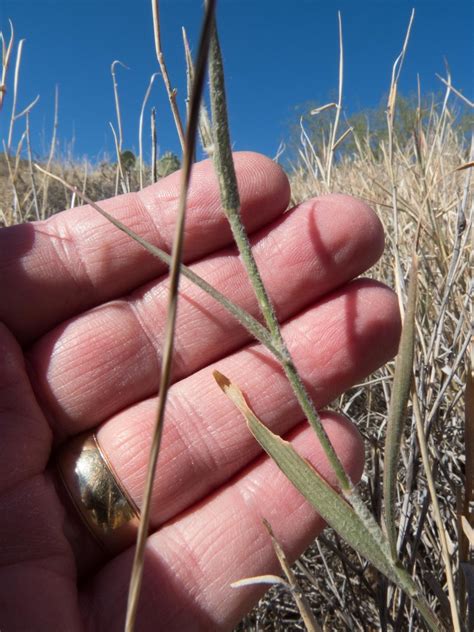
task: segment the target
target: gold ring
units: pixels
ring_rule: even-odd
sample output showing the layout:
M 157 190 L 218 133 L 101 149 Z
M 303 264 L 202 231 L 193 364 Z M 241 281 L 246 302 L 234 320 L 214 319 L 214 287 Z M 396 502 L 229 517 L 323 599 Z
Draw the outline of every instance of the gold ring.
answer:
M 69 496 L 83 521 L 100 546 L 109 553 L 117 553 L 134 543 L 140 519 L 139 509 L 120 483 L 111 463 L 101 448 L 94 433 L 84 433 L 67 442 L 60 450 L 57 456 L 57 466 L 60 477 Z

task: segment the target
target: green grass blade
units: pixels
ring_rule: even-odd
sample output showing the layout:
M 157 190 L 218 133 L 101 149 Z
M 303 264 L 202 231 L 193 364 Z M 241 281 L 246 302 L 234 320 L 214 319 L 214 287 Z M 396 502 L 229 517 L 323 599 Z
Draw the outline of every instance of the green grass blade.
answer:
M 412 382 L 414 355 L 415 327 L 415 320 L 417 289 L 417 274 L 418 266 L 416 254 L 412 261 L 408 291 L 408 297 L 398 355 L 396 361 L 392 393 L 389 410 L 387 425 L 385 448 L 383 492 L 384 496 L 384 511 L 385 523 L 393 559 L 397 559 L 396 495 L 398 465 L 405 420 L 406 410 Z
M 209 73 L 210 95 L 214 141 L 213 159 L 219 183 L 222 208 L 229 222 L 230 227 L 264 319 L 270 333 L 273 344 L 279 351 L 277 356 L 281 363 L 304 413 L 318 437 L 342 489 L 348 492 L 351 488 L 350 481 L 321 423 L 315 407 L 296 369 L 281 333 L 280 326 L 270 297 L 265 287 L 253 254 L 250 243 L 241 219 L 239 194 L 235 170 L 233 162 L 227 111 L 223 63 L 216 25 L 214 25 L 211 40 L 209 58 Z
M 277 436 L 260 421 L 249 407 L 241 390 L 220 372 L 214 370 L 214 376 L 219 386 L 242 413 L 251 432 L 262 447 L 292 483 L 330 526 L 351 546 L 390 580 L 411 597 L 432 631 L 441 629 L 439 623 L 426 602 L 420 597 L 417 587 L 406 571 L 392 559 L 386 545 L 385 537 L 380 529 L 375 533 L 372 525 L 366 526 L 362 519 L 352 508 L 321 476 L 310 463 L 296 452 L 290 443 Z

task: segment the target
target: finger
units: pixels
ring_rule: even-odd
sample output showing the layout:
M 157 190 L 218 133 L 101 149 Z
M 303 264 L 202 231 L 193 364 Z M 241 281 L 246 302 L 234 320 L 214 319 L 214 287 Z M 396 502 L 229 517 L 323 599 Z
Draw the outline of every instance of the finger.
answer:
M 115 301 L 85 314 L 43 338 L 29 355 L 38 395 L 49 411 L 51 422 L 58 435 L 72 434 L 97 425 L 114 413 L 157 392 L 167 301 L 167 280 L 147 285 L 123 301 Z M 303 204 L 254 236 L 254 254 L 281 321 L 288 319 L 329 291 L 364 271 L 377 260 L 383 250 L 383 230 L 375 214 L 362 202 L 346 196 L 326 196 Z M 249 340 L 249 336 L 221 306 L 195 286 L 183 279 L 175 340 L 173 368 L 173 380 L 178 380 L 237 349 Z M 238 304 L 257 315 L 258 310 L 252 290 L 236 250 L 224 250 L 194 265 L 194 270 Z
M 5 630 L 79 630 L 74 558 L 63 530 L 64 513 L 58 502 L 54 486 L 43 474 L 50 455 L 52 433 L 35 399 L 26 373 L 24 360 L 18 343 L 4 325 L 0 322 L 0 425 L 1 447 L 0 470 L 0 595 L 0 629 Z
M 64 319 L 126 292 L 164 272 L 166 267 L 91 208 L 84 206 L 55 215 L 45 221 L 16 226 L 0 231 L 0 274 L 3 280 L 0 318 L 25 345 Z M 124 195 L 102 202 L 101 206 L 143 237 L 167 252 L 171 250 L 179 194 L 180 174 L 175 173 L 138 193 Z M 204 161 L 194 166 L 189 196 L 184 255 L 184 260 L 189 262 L 231 242 L 231 234 L 220 205 L 217 181 L 210 161 Z M 285 174 L 274 162 L 258 154 L 238 153 L 235 157 L 242 207 L 242 215 L 248 231 L 252 232 L 283 213 L 289 203 L 289 186 Z
M 263 592 L 261 586 L 235 590 L 229 584 L 239 579 L 266 573 L 280 573 L 269 537 L 262 524 L 263 517 L 269 521 L 291 560 L 302 553 L 324 526 L 323 521 L 268 458 L 261 458 L 226 486 L 150 537 L 146 553 L 145 571 L 137 627 L 144 632 L 155 629 L 157 620 L 165 630 L 227 630 L 232 628 Z M 98 629 L 118 630 L 123 628 L 132 552 L 128 551 L 111 562 L 101 571 L 88 588 L 82 603 L 88 621 L 93 621 Z M 351 478 L 358 482 L 362 471 L 363 455 L 362 443 L 353 426 L 341 416 L 329 413 L 325 418 L 325 427 Z M 308 458 L 331 484 L 335 482 L 328 463 L 310 428 L 300 426 L 292 436 L 292 442 L 299 453 Z
M 41 474 L 22 480 L 0 494 L 0 510 L 2 518 L 0 522 L 0 581 L 1 590 L 0 603 L 0 625 L 2 631 L 63 630 L 74 632 L 82 630 L 77 599 L 77 580 L 75 562 L 69 543 L 63 531 L 64 511 L 58 500 L 55 488 L 51 480 Z M 7 454 L 2 445 L 2 459 Z
M 2 457 L 0 459 L 0 494 L 25 480 L 44 471 L 46 465 L 49 459 L 52 441 L 52 433 L 35 399 L 26 371 L 23 355 L 17 342 L 5 326 L 0 322 L 0 397 Z

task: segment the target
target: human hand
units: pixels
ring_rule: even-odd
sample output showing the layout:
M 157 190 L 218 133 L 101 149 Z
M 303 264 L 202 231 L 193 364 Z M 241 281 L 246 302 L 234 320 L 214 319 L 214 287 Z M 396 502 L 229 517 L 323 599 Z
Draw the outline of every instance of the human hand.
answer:
M 126 491 L 140 507 L 155 412 L 167 298 L 166 267 L 87 206 L 56 215 L 45 221 L 0 230 L 0 266 L 3 287 L 0 321 L 0 393 L 2 456 L 0 463 L 0 578 L 0 629 L 9 630 L 123 630 L 133 548 L 128 548 L 107 559 L 64 496 L 52 456 L 59 447 L 81 432 L 95 429 L 100 444 Z M 277 563 L 262 518 L 267 518 L 290 558 L 298 556 L 324 527 L 322 520 L 259 448 L 236 409 L 215 384 L 211 373 L 216 368 L 240 385 L 257 415 L 273 430 L 285 436 L 334 485 L 335 479 L 313 433 L 308 427 L 279 366 L 218 303 L 182 277 L 171 385 L 154 493 L 137 630 L 216 630 L 231 628 L 259 596 L 261 588 L 230 589 L 229 583 L 244 577 L 277 571 Z M 284 214 L 289 200 L 289 184 L 280 168 L 261 155 L 242 153 L 235 155 L 244 222 L 254 244 L 254 254 L 275 307 L 292 356 L 319 409 L 392 357 L 396 351 L 400 327 L 397 303 L 392 292 L 377 282 L 353 279 L 374 264 L 383 250 L 383 232 L 377 217 L 361 202 L 339 194 L 311 200 Z M 258 317 L 258 308 L 219 205 L 218 187 L 209 161 L 194 166 L 188 206 L 184 259 L 196 272 L 238 304 Z M 142 191 L 100 203 L 104 208 L 152 243 L 171 251 L 180 175 L 175 174 Z M 356 429 L 342 415 L 323 412 L 323 424 L 353 482 L 359 480 L 363 465 L 363 446 Z

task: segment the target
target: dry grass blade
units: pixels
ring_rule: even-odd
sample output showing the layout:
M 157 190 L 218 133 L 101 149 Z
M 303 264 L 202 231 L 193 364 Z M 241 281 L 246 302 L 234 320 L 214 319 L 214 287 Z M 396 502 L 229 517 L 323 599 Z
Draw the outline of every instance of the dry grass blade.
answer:
M 461 632 L 461 627 L 453 577 L 451 557 L 449 551 L 446 528 L 442 517 L 438 501 L 429 455 L 425 431 L 422 421 L 421 413 L 417 394 L 415 392 L 413 397 L 414 413 L 416 421 L 417 433 L 424 470 L 427 479 L 433 510 L 433 515 L 438 528 L 442 556 L 444 564 L 448 588 L 449 604 L 454 632 Z M 445 597 L 444 593 L 441 589 L 440 593 Z
M 394 245 L 395 284 L 399 302 L 400 310 L 403 314 L 403 302 L 402 297 L 403 281 L 399 251 L 399 228 L 397 191 L 394 160 L 394 146 L 395 142 L 394 127 L 395 116 L 398 88 L 398 84 L 405 57 L 415 13 L 413 8 L 410 18 L 407 30 L 401 52 L 395 61 L 392 70 L 392 75 L 386 113 L 387 118 L 388 138 L 388 154 L 387 159 L 391 182 L 391 191 L 393 211 L 393 221 L 394 233 L 393 237 Z
M 464 502 L 464 512 L 471 525 L 474 526 L 474 512 L 469 511 L 470 506 L 474 499 L 474 370 L 471 362 L 468 362 L 466 373 L 465 408 L 465 442 L 466 454 L 465 477 Z
M 53 127 L 49 153 L 46 165 L 46 170 L 49 171 L 54 157 L 57 141 L 58 120 L 59 112 L 59 89 L 57 85 L 55 87 L 54 114 L 53 119 Z M 48 191 L 50 179 L 48 177 L 44 177 L 43 184 L 43 193 L 42 202 L 41 217 L 45 218 L 47 209 Z
M 393 559 L 397 560 L 396 504 L 397 474 L 401 443 L 405 422 L 405 415 L 412 382 L 414 357 L 415 323 L 417 288 L 417 274 L 418 264 L 416 255 L 413 255 L 408 292 L 408 297 L 401 339 L 396 364 L 386 432 L 384 468 L 384 510 L 385 524 Z
M 469 107 L 474 108 L 474 102 L 470 100 L 458 90 L 451 85 L 450 76 L 448 81 L 436 73 L 436 77 L 445 85 L 450 88 L 450 90 L 459 97 L 462 101 L 466 103 Z
M 459 554 L 460 563 L 465 564 L 469 563 L 469 547 L 474 547 L 474 512 L 472 509 L 472 504 L 474 500 L 474 373 L 471 362 L 468 360 L 466 371 L 465 404 L 465 424 L 464 428 L 465 450 L 465 474 L 464 487 L 460 495 L 458 524 Z M 459 578 L 460 602 L 460 608 L 461 618 L 465 613 L 465 609 L 466 601 L 465 596 L 467 587 L 464 577 L 462 573 Z M 472 615 L 474 618 L 474 611 Z
M 124 63 L 119 60 L 114 60 L 111 65 L 111 74 L 113 82 L 114 100 L 115 104 L 117 121 L 118 131 L 118 146 L 121 153 L 123 142 L 123 132 L 121 112 L 120 104 L 120 100 L 118 90 L 118 84 L 115 67 L 118 65 L 122 66 L 125 69 L 130 70 Z
M 30 176 L 31 182 L 31 186 L 35 211 L 35 217 L 38 221 L 40 218 L 40 213 L 38 199 L 38 193 L 35 176 L 33 168 L 33 164 L 31 144 L 30 128 L 30 124 L 29 113 L 26 113 L 26 130 L 27 156 Z
M 336 113 L 332 129 L 329 151 L 327 155 L 326 176 L 326 182 L 328 190 L 330 190 L 332 168 L 335 154 L 335 150 L 345 137 L 344 134 L 337 142 L 337 136 L 342 106 L 343 83 L 344 69 L 344 56 L 341 12 L 338 10 L 338 23 L 339 45 L 340 54 L 339 63 L 338 100 L 336 106 Z
M 183 127 L 176 101 L 176 89 L 172 89 L 164 58 L 161 40 L 161 31 L 159 15 L 159 4 L 158 0 L 151 0 L 152 5 L 154 32 L 155 46 L 156 54 L 167 93 L 169 99 L 170 105 L 181 146 L 184 152 L 185 140 Z
M 455 169 L 455 171 L 459 171 L 474 167 L 474 161 L 471 161 L 461 165 Z
M 4 156 L 7 166 L 9 177 L 9 182 L 10 182 L 13 194 L 13 208 L 11 213 L 12 217 L 10 221 L 14 223 L 22 220 L 22 210 L 20 200 L 16 186 L 16 182 L 15 175 L 10 162 L 9 152 L 4 140 L 3 140 Z
M 391 559 L 387 543 L 383 539 L 381 532 L 375 533 L 368 527 L 353 509 L 320 475 L 307 460 L 300 456 L 289 443 L 269 430 L 255 415 L 248 405 L 241 390 L 220 372 L 214 370 L 214 377 L 219 386 L 240 411 L 244 417 L 251 432 L 262 447 L 294 485 L 330 526 L 352 547 L 370 562 L 391 581 L 401 588 L 413 601 L 431 630 L 438 630 L 442 628 L 437 618 L 424 598 L 420 596 L 418 588 L 408 574 Z
M 14 72 L 13 93 L 13 100 L 8 134 L 7 147 L 8 152 L 10 152 L 12 141 L 14 125 L 16 118 L 16 108 L 18 93 L 18 84 L 22 53 L 24 43 L 25 39 L 21 39 L 18 45 L 15 66 Z
M 151 110 L 150 121 L 151 143 L 151 184 L 156 183 L 158 178 L 157 169 L 157 143 L 156 120 L 156 109 L 154 106 Z
M 308 632 L 323 632 L 315 617 L 304 594 L 299 586 L 296 578 L 292 570 L 289 562 L 282 547 L 276 538 L 269 522 L 264 519 L 263 522 L 270 536 L 275 553 L 282 569 L 285 575 L 303 621 Z
M 187 197 L 191 175 L 191 170 L 195 147 L 200 105 L 205 76 L 211 28 L 214 13 L 215 1 L 210 1 L 207 6 L 200 40 L 194 86 L 186 135 L 178 216 L 174 241 L 170 274 L 170 283 L 162 366 L 160 380 L 160 389 L 155 427 L 153 433 L 142 507 L 129 590 L 125 628 L 126 632 L 132 632 L 134 628 L 143 576 L 143 569 L 145 558 L 145 546 L 148 535 L 152 491 L 161 443 L 167 394 L 170 380 L 173 349 L 174 331 L 176 320 L 179 280 L 184 237 L 184 223 Z
M 210 156 L 212 152 L 212 131 L 208 113 L 204 103 L 201 103 L 200 112 L 200 116 L 199 131 L 201 143 L 204 150 Z M 194 69 L 192 57 L 186 31 L 183 26 L 182 32 L 186 63 L 188 90 L 188 95 L 190 95 L 190 88 L 192 84 L 194 76 Z M 187 100 L 189 102 L 189 96 Z
M 474 529 L 470 524 L 468 520 L 463 516 L 462 515 L 461 525 L 462 523 L 462 528 L 467 539 L 470 545 L 474 547 Z
M 117 134 L 111 122 L 110 124 L 114 138 L 117 158 L 116 184 L 115 193 L 117 196 L 119 182 L 121 182 L 123 192 L 126 193 L 127 191 L 125 180 L 123 172 L 122 161 L 123 133 L 121 112 L 117 78 L 115 67 L 119 65 L 128 70 L 129 68 L 122 62 L 116 59 L 111 65 L 111 73 L 113 84 L 114 98 L 118 130 Z
M 115 187 L 115 195 L 119 194 L 118 193 L 118 187 L 119 183 L 121 184 L 123 193 L 127 193 L 128 192 L 126 184 L 126 180 L 124 174 L 121 157 L 120 145 L 117 134 L 113 125 L 110 121 L 109 123 L 110 127 L 113 135 L 117 158 L 116 182 Z
M 204 83 L 211 29 L 215 7 L 215 0 L 210 0 L 207 5 L 199 45 L 195 79 L 191 101 L 190 112 L 186 135 L 179 206 L 175 237 L 173 243 L 172 262 L 170 272 L 170 285 L 161 374 L 158 407 L 148 466 L 140 524 L 138 532 L 129 590 L 125 627 L 126 632 L 134 631 L 139 596 L 143 577 L 145 546 L 148 534 L 152 492 L 163 430 L 164 415 L 169 384 L 170 380 L 177 306 L 179 280 L 184 236 L 184 226 L 186 202 L 191 174 L 192 160 L 194 155 L 199 114 L 199 109 Z
M 143 123 L 145 108 L 150 95 L 153 84 L 156 77 L 159 73 L 154 73 L 151 77 L 143 100 L 140 112 L 139 121 L 139 177 L 140 189 L 144 187 L 143 180 Z
M 10 37 L 7 46 L 5 43 L 5 38 L 2 31 L 0 34 L 2 46 L 2 69 L 0 83 L 0 111 L 2 108 L 4 99 L 6 92 L 6 78 L 9 66 L 11 54 L 13 48 L 14 40 L 14 31 L 12 22 L 9 19 L 10 31 Z
M 284 587 L 291 591 L 291 588 L 289 584 L 279 576 L 270 574 L 265 574 L 241 579 L 235 581 L 230 584 L 231 588 L 239 588 L 246 587 L 259 584 L 268 585 L 279 585 Z

